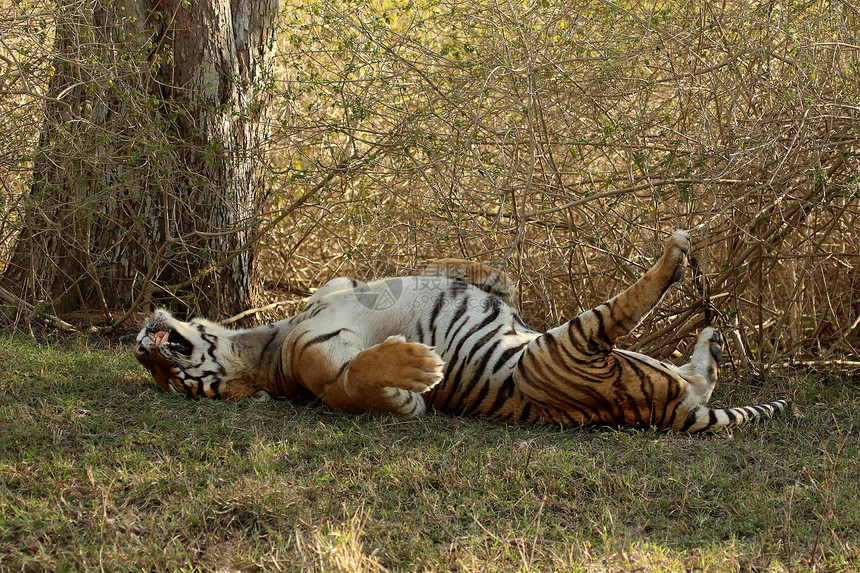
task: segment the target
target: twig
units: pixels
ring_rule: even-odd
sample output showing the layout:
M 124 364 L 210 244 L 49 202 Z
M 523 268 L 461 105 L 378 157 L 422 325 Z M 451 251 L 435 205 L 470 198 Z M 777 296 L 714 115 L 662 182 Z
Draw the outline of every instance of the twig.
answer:
M 76 332 L 76 329 L 70 324 L 55 316 L 43 311 L 39 311 L 33 306 L 4 288 L 0 287 L 0 299 L 17 308 L 19 312 L 25 311 L 34 318 L 64 332 L 71 333 Z
M 152 257 L 149 263 L 149 268 L 141 286 L 141 291 L 127 311 L 119 318 L 112 323 L 105 331 L 106 334 L 110 335 L 136 312 L 147 296 L 152 285 L 152 280 L 157 270 L 159 261 L 168 247 L 176 242 L 172 240 L 165 240 L 160 247 L 154 257 Z
M 366 160 L 375 156 L 377 154 L 366 154 L 361 158 L 351 155 L 340 162 L 330 170 L 326 177 L 304 193 L 289 206 L 256 232 L 242 245 L 225 258 L 206 268 L 184 282 L 168 286 L 167 289 L 173 292 L 186 288 L 206 275 L 216 269 L 224 268 L 243 252 L 252 247 L 289 215 L 299 208 L 311 197 L 327 186 L 335 177 L 351 172 L 349 164 L 356 159 Z
M 242 319 L 248 316 L 276 308 L 282 306 L 299 303 L 307 299 L 305 298 L 298 298 L 294 299 L 290 299 L 276 302 L 264 306 L 246 310 L 222 321 L 221 322 L 222 325 L 229 325 Z
M 786 369 L 795 368 L 799 366 L 830 369 L 836 368 L 853 369 L 860 369 L 860 361 L 856 361 L 839 359 L 822 359 L 818 360 L 794 360 L 790 362 L 783 362 L 775 366 L 779 368 Z
M 739 185 L 750 184 L 750 182 L 732 179 L 715 179 L 711 180 L 698 178 L 675 178 L 657 181 L 650 181 L 640 184 L 596 193 L 582 197 L 559 206 L 540 210 L 523 213 L 522 217 L 528 220 L 536 218 L 552 213 L 569 209 L 579 205 L 605 198 L 651 189 L 658 187 L 670 185 L 693 184 L 722 184 Z

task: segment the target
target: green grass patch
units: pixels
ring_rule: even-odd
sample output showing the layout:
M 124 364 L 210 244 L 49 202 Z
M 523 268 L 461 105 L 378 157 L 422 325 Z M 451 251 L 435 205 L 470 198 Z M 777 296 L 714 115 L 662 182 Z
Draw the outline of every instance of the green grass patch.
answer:
M 532 571 L 846 571 L 860 567 L 860 385 L 857 378 L 843 373 L 796 373 L 753 383 L 724 381 L 713 401 L 738 405 L 760 402 L 787 391 L 795 399 L 796 411 L 758 425 L 708 436 L 543 428 L 437 415 L 407 421 L 384 416 L 338 414 L 316 404 L 196 401 L 159 393 L 126 349 L 75 339 L 46 346 L 18 336 L 0 336 L 0 571 L 296 571 Z

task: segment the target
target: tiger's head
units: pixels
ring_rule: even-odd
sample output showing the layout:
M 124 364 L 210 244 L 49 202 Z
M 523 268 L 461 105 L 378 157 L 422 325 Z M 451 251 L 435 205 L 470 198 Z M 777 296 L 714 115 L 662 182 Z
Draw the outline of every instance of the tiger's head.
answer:
M 165 391 L 183 393 L 193 397 L 220 397 L 230 382 L 239 377 L 240 372 L 231 372 L 232 342 L 229 337 L 230 331 L 212 322 L 200 319 L 184 322 L 176 319 L 168 311 L 160 309 L 149 318 L 137 337 L 134 352 L 137 359 L 151 374 L 159 388 Z

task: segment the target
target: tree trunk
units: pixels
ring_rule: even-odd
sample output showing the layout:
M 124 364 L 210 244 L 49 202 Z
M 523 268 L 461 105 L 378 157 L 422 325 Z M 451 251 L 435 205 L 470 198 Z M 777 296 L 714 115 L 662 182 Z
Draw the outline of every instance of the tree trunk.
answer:
M 19 240 L 0 283 L 26 301 L 48 305 L 56 313 L 99 310 L 110 316 L 110 311 L 155 303 L 176 305 L 173 301 L 183 301 L 188 312 L 216 317 L 238 313 L 257 302 L 259 280 L 255 272 L 253 236 L 265 189 L 264 151 L 269 131 L 265 114 L 269 102 L 277 0 L 207 0 L 188 3 L 180 0 L 127 0 L 123 2 L 97 1 L 94 12 L 62 13 L 57 28 L 57 59 L 50 83 L 45 120 L 34 163 L 34 176 Z

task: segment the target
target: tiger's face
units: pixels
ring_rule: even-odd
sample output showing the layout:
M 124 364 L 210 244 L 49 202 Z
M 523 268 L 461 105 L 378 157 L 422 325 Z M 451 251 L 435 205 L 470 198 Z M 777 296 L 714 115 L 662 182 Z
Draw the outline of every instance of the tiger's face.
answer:
M 221 327 L 207 321 L 196 319 L 190 322 L 183 322 L 176 319 L 166 310 L 160 309 L 149 318 L 138 335 L 134 351 L 135 357 L 151 374 L 159 388 L 165 391 L 184 393 L 193 397 L 217 395 L 219 387 L 227 376 L 218 358 L 219 346 L 231 343 L 220 334 Z

